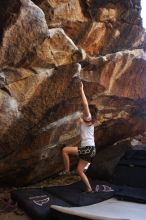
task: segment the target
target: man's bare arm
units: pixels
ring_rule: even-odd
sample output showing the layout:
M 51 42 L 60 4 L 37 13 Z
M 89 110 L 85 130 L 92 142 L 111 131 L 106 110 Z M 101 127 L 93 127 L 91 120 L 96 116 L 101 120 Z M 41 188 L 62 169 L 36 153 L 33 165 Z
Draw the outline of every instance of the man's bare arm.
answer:
M 88 117 L 90 116 L 90 112 L 88 102 L 84 91 L 83 84 L 84 83 L 80 82 L 80 92 L 83 106 L 84 110 L 84 114 L 87 118 Z

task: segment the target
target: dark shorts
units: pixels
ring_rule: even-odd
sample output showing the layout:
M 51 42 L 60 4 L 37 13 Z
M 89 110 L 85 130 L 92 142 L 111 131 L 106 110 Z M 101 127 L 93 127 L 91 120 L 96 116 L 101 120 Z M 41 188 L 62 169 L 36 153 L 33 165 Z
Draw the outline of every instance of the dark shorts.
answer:
M 78 148 L 79 156 L 80 159 L 87 161 L 90 163 L 91 163 L 96 154 L 96 150 L 95 146 L 86 146 L 84 147 L 80 147 Z

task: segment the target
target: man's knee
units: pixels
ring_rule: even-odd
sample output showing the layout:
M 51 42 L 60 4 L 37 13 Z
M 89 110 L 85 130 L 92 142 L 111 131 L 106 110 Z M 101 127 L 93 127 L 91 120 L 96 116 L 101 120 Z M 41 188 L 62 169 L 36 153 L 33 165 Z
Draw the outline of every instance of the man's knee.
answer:
M 68 147 L 64 147 L 62 150 L 63 155 L 64 154 L 67 154 L 68 153 L 67 148 Z

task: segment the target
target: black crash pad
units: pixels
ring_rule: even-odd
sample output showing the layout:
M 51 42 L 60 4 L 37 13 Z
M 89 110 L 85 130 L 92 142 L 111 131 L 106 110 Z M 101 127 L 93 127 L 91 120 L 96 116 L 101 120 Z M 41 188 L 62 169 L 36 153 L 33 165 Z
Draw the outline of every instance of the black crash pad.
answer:
M 115 192 L 115 197 L 120 200 L 122 200 L 134 202 L 145 203 L 146 205 L 146 188 L 138 188 L 126 186 L 118 186 L 117 190 Z
M 93 180 L 95 181 L 91 181 L 92 186 L 95 191 L 95 192 L 91 193 L 89 193 L 85 192 L 85 188 L 83 183 L 80 181 L 69 185 L 63 186 L 57 186 L 41 188 L 29 188 L 19 189 L 11 193 L 11 198 L 17 202 L 18 204 L 32 219 L 37 220 L 49 220 L 49 213 L 50 205 L 57 205 L 66 207 L 77 206 L 75 207 L 90 205 L 103 201 L 110 198 L 114 195 L 114 191 L 110 192 L 96 192 L 97 185 L 103 184 L 107 184 L 107 183 L 99 181 Z

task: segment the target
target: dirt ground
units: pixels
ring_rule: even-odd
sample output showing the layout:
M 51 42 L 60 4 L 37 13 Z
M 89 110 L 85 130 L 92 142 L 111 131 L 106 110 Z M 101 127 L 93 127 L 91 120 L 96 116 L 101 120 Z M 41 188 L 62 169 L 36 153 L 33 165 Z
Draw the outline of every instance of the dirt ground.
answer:
M 0 188 L 0 220 L 31 220 L 24 211 L 20 209 L 17 205 L 13 205 L 13 201 L 12 201 L 10 196 L 11 192 L 12 191 L 18 189 L 13 187 L 12 187 L 10 188 Z M 60 177 L 51 178 L 41 182 L 34 185 L 32 185 L 25 188 L 34 187 L 43 187 L 59 185 L 65 185 L 70 184 L 79 180 L 80 178 L 77 176 L 70 176 L 62 177 L 58 176 Z M 6 205 L 8 200 L 8 205 L 9 203 L 11 204 L 12 202 L 12 207 L 8 208 L 7 206 L 3 205 L 2 206 L 3 201 L 6 201 Z

